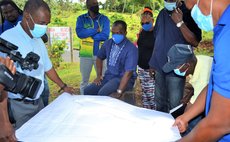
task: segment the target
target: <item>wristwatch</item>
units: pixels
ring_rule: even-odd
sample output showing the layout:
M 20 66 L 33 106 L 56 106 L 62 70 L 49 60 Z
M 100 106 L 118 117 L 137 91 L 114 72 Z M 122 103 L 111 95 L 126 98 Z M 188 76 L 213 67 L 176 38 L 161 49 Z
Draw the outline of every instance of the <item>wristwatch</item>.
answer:
M 122 94 L 122 90 L 121 89 L 117 89 L 117 93 L 120 94 Z
M 182 20 L 181 22 L 179 22 L 175 25 L 179 28 L 180 28 L 184 22 Z

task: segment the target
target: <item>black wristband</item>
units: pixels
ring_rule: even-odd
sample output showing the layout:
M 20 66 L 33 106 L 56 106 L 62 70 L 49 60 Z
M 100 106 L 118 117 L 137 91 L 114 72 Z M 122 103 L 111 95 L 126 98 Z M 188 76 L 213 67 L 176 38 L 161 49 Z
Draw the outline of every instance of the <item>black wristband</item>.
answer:
M 62 92 L 60 91 L 64 90 L 65 87 L 67 87 L 67 84 L 64 83 L 64 84 L 60 89 L 58 92 Z

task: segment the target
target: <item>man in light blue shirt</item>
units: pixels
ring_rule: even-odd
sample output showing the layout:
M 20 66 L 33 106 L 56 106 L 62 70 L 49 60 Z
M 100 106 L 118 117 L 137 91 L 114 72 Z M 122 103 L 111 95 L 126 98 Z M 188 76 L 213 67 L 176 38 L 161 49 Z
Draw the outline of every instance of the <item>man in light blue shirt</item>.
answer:
M 64 91 L 73 94 L 73 88 L 69 87 L 60 79 L 55 70 L 52 66 L 51 62 L 48 56 L 47 50 L 41 38 L 46 32 L 47 26 L 50 22 L 50 11 L 49 7 L 45 1 L 41 0 L 28 0 L 25 5 L 24 10 L 22 22 L 20 22 L 17 26 L 13 28 L 8 30 L 1 35 L 1 39 L 2 38 L 12 43 L 18 47 L 18 51 L 21 53 L 23 58 L 30 52 L 34 52 L 40 56 L 39 65 L 38 69 L 35 69 L 31 71 L 27 70 L 22 70 L 19 64 L 16 64 L 17 71 L 36 78 L 41 80 L 42 82 L 41 86 L 35 98 L 36 99 L 25 98 L 20 94 L 9 93 L 9 98 L 14 118 L 16 120 L 15 127 L 17 129 L 20 127 L 43 108 L 43 103 L 40 97 L 44 87 L 44 73 L 53 81 Z
M 217 0 L 219 1 L 212 0 L 187 0 L 186 3 L 188 8 L 192 8 L 192 16 L 200 28 L 207 31 L 214 30 L 214 36 L 213 40 L 214 46 L 214 55 L 213 62 L 209 84 L 208 86 L 204 88 L 192 106 L 182 115 L 177 118 L 174 125 L 177 125 L 181 133 L 185 131 L 188 123 L 191 119 L 195 117 L 204 111 L 206 115 L 188 135 L 184 137 L 178 141 L 185 142 L 198 142 L 202 141 L 211 142 L 217 141 L 222 142 L 229 142 L 230 140 L 230 88 L 230 65 L 228 62 L 230 50 L 229 46 L 230 36 L 230 0 Z

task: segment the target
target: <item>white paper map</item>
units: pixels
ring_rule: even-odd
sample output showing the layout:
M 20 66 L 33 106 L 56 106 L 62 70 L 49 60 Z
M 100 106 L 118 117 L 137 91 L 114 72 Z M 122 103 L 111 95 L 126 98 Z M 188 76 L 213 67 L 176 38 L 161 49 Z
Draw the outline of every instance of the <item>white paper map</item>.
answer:
M 145 141 L 158 142 L 173 142 L 180 138 L 179 130 L 171 125 L 174 123 L 173 117 L 169 114 L 146 109 L 133 106 L 119 100 L 104 96 L 71 95 L 64 93 L 60 96 L 15 132 L 19 141 L 28 142 L 141 142 Z

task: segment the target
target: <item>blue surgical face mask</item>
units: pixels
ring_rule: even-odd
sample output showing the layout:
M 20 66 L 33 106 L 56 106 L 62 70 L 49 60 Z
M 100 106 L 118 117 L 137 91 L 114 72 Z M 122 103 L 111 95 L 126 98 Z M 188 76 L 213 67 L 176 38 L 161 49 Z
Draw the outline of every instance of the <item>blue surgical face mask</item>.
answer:
M 174 73 L 180 76 L 185 76 L 187 71 L 189 68 L 187 68 L 184 72 L 180 72 L 180 69 L 185 65 L 187 64 L 184 64 L 182 65 L 178 68 L 174 69 Z M 188 66 L 189 66 L 189 65 L 188 64 Z
M 187 71 L 183 72 L 180 72 L 180 69 L 174 69 L 174 73 L 180 76 L 185 76 L 186 72 Z
M 31 15 L 30 16 L 34 24 L 34 29 L 32 30 L 29 28 L 31 33 L 34 38 L 40 38 L 46 33 L 47 29 L 47 25 L 44 25 L 36 24 L 33 19 Z M 29 25 L 27 26 L 29 27 Z
M 123 40 L 125 36 L 122 34 L 113 34 L 112 37 L 113 41 L 117 44 L 121 43 Z
M 214 26 L 213 23 L 212 12 L 212 8 L 213 0 L 211 0 L 211 5 L 210 14 L 208 15 L 207 16 L 202 13 L 198 6 L 199 0 L 197 2 L 192 9 L 191 14 L 192 17 L 200 29 L 204 30 L 205 31 L 209 31 L 213 30 Z
M 142 27 L 144 31 L 150 31 L 150 30 L 153 26 L 152 22 L 147 23 L 149 24 L 143 24 Z
M 168 2 L 164 1 L 164 5 L 167 10 L 169 11 L 173 11 L 176 7 L 176 2 Z

